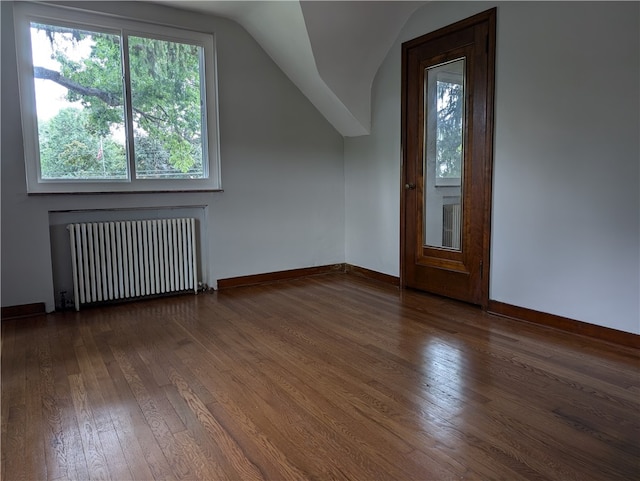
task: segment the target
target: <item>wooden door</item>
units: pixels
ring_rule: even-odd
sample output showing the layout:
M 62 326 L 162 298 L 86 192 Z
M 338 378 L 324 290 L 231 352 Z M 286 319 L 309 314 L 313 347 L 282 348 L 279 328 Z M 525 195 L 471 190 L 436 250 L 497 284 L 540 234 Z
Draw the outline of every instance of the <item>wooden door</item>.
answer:
M 403 149 L 401 215 L 401 281 L 403 286 L 422 290 L 484 306 L 488 304 L 492 164 L 493 148 L 493 106 L 496 10 L 493 9 L 403 44 L 402 51 L 402 143 Z

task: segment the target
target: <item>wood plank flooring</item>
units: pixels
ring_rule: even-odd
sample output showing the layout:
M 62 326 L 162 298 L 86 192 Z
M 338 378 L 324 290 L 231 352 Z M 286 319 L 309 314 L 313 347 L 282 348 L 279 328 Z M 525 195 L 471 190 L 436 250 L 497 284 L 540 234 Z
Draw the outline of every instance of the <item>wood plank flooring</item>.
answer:
M 640 480 L 640 352 L 486 314 L 475 307 L 342 274 L 329 275 L 192 296 L 161 299 L 4 322 L 2 326 L 2 479 L 6 480 L 400 480 Z

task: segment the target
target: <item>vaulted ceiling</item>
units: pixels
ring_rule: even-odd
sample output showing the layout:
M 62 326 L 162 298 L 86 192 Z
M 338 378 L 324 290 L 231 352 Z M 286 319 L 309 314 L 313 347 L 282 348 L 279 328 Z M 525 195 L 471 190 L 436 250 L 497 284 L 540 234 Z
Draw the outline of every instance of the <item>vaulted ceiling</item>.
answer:
M 292 81 L 343 136 L 368 135 L 371 124 L 371 88 L 375 74 L 403 26 L 414 11 L 426 2 L 422 1 L 303 1 L 291 0 L 223 1 L 153 0 L 179 8 L 207 13 L 232 19 L 245 28 Z

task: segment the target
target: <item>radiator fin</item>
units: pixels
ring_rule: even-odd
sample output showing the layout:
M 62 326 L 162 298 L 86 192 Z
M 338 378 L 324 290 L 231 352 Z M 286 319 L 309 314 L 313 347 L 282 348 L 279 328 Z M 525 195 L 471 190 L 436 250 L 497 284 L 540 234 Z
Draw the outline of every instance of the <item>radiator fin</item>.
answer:
M 75 306 L 77 311 L 84 304 L 125 299 L 192 290 L 198 293 L 195 227 L 195 218 L 173 218 L 167 219 L 68 224 L 67 228 L 70 236 Z

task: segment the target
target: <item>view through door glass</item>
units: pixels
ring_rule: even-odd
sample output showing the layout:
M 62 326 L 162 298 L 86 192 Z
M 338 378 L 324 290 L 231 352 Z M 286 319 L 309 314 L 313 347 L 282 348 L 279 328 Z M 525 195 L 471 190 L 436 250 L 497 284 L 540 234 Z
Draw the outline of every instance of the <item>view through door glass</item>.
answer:
M 462 217 L 461 203 L 462 197 L 462 180 L 464 157 L 463 129 L 464 123 L 464 74 L 465 58 L 427 68 L 425 72 L 425 125 L 423 163 L 424 200 L 423 245 L 433 247 L 460 250 Z

